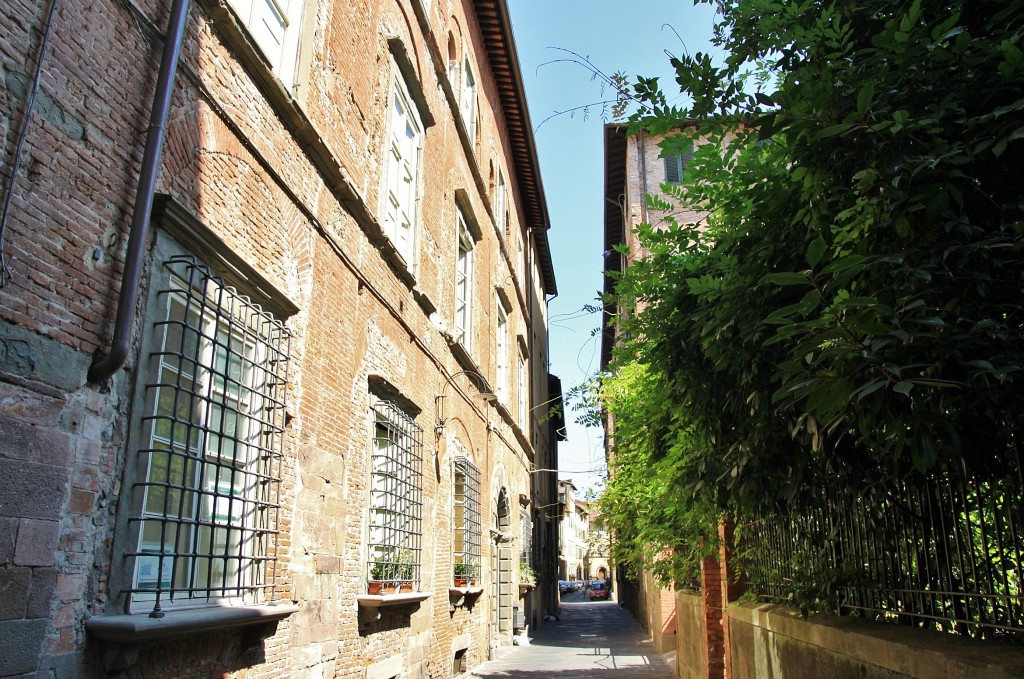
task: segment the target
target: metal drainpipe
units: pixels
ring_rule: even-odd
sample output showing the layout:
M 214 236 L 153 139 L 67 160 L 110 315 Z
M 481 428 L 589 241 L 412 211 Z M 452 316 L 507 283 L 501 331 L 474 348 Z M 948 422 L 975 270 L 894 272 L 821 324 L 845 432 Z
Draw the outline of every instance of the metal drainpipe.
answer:
M 641 189 L 642 195 L 640 196 L 641 214 L 642 222 L 649 223 L 649 218 L 646 200 L 648 192 L 648 183 L 646 163 L 645 131 L 641 131 L 637 136 L 638 156 L 639 173 L 641 181 Z
M 143 257 L 151 215 L 157 175 L 178 62 L 186 26 L 190 0 L 173 0 L 164 45 L 136 195 L 133 218 L 129 234 L 128 244 L 111 348 L 107 354 L 98 354 L 88 372 L 88 382 L 101 384 L 123 366 L 127 358 L 135 319 L 135 308 L 140 283 Z

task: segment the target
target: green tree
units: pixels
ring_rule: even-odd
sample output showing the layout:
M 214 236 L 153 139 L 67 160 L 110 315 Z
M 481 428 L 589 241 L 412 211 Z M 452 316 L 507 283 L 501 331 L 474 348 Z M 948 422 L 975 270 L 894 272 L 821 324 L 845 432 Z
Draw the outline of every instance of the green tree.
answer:
M 716 43 L 727 56 L 720 66 L 704 53 L 674 58 L 678 86 L 693 100 L 686 110 L 670 106 L 655 80 L 639 78 L 633 95 L 643 103 L 630 128 L 664 136 L 666 154 L 697 144 L 684 187 L 664 187 L 676 201 L 707 210 L 705 225 L 680 224 L 668 216 L 666 229 L 641 228 L 639 238 L 649 254 L 630 265 L 617 286 L 624 340 L 605 384 L 604 407 L 616 417 L 615 442 L 618 460 L 603 507 L 619 536 L 689 523 L 674 513 L 625 528 L 623 503 L 661 502 L 655 512 L 671 511 L 667 497 L 684 497 L 673 508 L 705 519 L 716 509 L 738 517 L 807 504 L 827 481 L 852 493 L 941 467 L 977 477 L 1004 478 L 1013 472 L 1024 409 L 1021 369 L 1024 365 L 1024 198 L 1018 173 L 1024 166 L 1024 2 L 1009 0 L 916 1 L 720 0 Z M 638 499 L 640 482 L 625 464 L 632 457 L 647 464 L 644 474 L 660 478 Z M 695 119 L 702 124 L 680 133 L 682 122 Z M 645 422 L 635 417 L 640 402 Z

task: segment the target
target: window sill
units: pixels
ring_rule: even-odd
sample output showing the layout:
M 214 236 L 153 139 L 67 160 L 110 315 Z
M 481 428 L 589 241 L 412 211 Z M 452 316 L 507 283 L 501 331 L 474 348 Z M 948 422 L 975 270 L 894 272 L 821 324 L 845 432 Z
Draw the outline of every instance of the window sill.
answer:
M 152 618 L 145 614 L 95 616 L 85 622 L 86 629 L 97 639 L 118 643 L 135 643 L 177 636 L 246 626 L 274 624 L 298 611 L 300 607 L 293 605 L 257 605 L 253 606 L 229 606 L 167 611 L 163 618 Z
M 360 595 L 356 597 L 358 602 L 360 626 L 364 628 L 381 618 L 380 608 L 417 605 L 431 596 L 428 592 L 412 592 L 410 593 L 402 593 L 378 595 Z
M 466 608 L 471 610 L 477 599 L 483 593 L 483 588 L 478 586 L 449 586 L 450 611 L 454 611 L 456 608 L 465 606 Z

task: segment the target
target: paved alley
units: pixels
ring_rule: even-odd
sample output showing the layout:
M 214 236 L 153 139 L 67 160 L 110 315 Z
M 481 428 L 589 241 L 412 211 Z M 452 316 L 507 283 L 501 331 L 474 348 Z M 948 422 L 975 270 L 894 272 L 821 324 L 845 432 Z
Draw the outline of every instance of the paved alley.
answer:
M 664 657 L 655 653 L 653 644 L 635 619 L 616 602 L 589 602 L 584 599 L 585 591 L 564 597 L 561 606 L 560 621 L 547 623 L 532 633 L 531 645 L 503 649 L 502 657 L 482 664 L 465 677 L 473 679 L 501 678 L 506 679 L 674 679 L 674 669 Z

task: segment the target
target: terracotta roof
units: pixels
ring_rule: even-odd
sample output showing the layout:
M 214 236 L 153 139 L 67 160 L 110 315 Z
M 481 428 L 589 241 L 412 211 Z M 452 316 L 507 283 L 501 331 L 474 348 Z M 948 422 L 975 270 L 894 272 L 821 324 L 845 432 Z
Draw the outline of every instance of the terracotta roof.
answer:
M 474 4 L 493 76 L 497 86 L 512 151 L 512 160 L 521 191 L 528 226 L 533 230 L 540 257 L 539 267 L 543 275 L 545 292 L 552 295 L 557 294 L 557 290 L 547 237 L 550 224 L 526 97 L 506 0 L 475 0 Z

